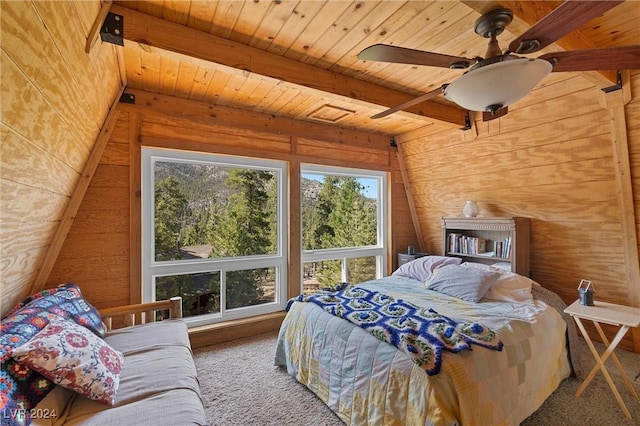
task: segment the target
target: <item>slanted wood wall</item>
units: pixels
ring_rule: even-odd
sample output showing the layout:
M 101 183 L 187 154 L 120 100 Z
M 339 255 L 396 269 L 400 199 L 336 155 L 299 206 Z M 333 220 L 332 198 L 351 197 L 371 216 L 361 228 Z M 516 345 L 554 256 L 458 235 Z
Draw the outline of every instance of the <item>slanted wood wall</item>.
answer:
M 0 135 L 2 164 L 0 172 L 0 315 L 34 290 L 34 283 L 44 284 L 43 275 L 45 263 L 52 265 L 55 259 L 47 258 L 59 229 L 73 193 L 78 188 L 95 143 L 104 128 L 105 119 L 121 88 L 123 76 L 119 73 L 116 46 L 101 43 L 91 35 L 91 29 L 100 11 L 100 1 L 56 2 L 0 1 L 0 23 L 2 46 L 0 51 L 1 77 Z M 92 47 L 89 54 L 84 51 L 88 38 Z
M 405 164 L 423 244 L 428 251 L 441 252 L 441 216 L 459 216 L 465 200 L 476 200 L 482 216 L 522 216 L 531 218 L 531 275 L 537 282 L 559 294 L 567 304 L 577 299 L 577 287 L 581 278 L 591 279 L 596 288 L 595 299 L 632 306 L 640 306 L 640 282 L 637 278 L 637 237 L 640 226 L 640 74 L 636 69 L 622 91 L 605 95 L 586 79 L 576 74 L 556 73 L 544 85 L 516 104 L 505 117 L 489 122 L 476 121 L 474 129 L 463 133 L 446 129 L 424 133 L 405 134 L 397 138 L 402 159 Z M 640 352 L 640 330 L 634 330 L 623 342 L 623 347 Z M 616 108 L 617 99 L 630 98 L 630 102 Z M 625 167 L 625 154 L 631 164 Z

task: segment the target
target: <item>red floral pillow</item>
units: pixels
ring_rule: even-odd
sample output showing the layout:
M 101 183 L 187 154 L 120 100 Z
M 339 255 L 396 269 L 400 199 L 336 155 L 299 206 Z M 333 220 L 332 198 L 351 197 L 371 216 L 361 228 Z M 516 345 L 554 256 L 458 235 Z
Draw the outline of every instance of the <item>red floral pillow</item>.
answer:
M 78 285 L 73 283 L 66 283 L 54 288 L 41 291 L 27 298 L 10 311 L 0 322 L 0 415 L 3 425 L 27 425 L 31 423 L 30 410 L 36 406 L 55 386 L 51 381 L 24 365 L 19 364 L 11 357 L 13 349 L 24 344 L 47 325 L 51 317 L 60 316 L 85 327 L 102 337 L 106 332 L 98 311 L 84 299 Z
M 122 354 L 111 347 L 102 339 L 84 327 L 60 317 L 54 317 L 48 325 L 27 342 L 13 350 L 12 356 L 17 362 L 30 368 L 55 383 L 79 393 L 91 399 L 113 405 L 115 400 L 121 368 L 124 359 Z

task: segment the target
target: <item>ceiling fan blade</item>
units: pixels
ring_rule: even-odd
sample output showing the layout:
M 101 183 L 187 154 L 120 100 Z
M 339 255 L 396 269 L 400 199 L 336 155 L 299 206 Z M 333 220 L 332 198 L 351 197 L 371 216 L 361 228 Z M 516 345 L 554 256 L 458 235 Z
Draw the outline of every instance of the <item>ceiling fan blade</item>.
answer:
M 556 52 L 542 55 L 538 58 L 551 62 L 553 66 L 552 72 L 585 71 L 610 70 L 635 69 L 640 69 L 640 45 L 634 45 L 630 46 L 623 46 L 603 48 Z
M 545 16 L 512 42 L 509 46 L 509 51 L 519 54 L 525 54 L 538 51 L 553 43 L 565 35 L 579 28 L 596 17 L 602 14 L 623 2 L 619 0 L 613 1 L 583 1 L 567 0 L 551 12 Z
M 432 98 L 442 93 L 444 86 L 438 88 L 424 94 L 414 99 L 386 110 L 370 117 L 372 119 L 376 119 L 384 117 L 389 115 L 395 112 L 408 108 L 412 106 L 420 103 Z
M 467 58 L 447 55 L 389 45 L 380 44 L 376 44 L 362 50 L 357 57 L 362 60 L 409 64 L 432 66 L 448 68 L 467 68 L 478 60 Z

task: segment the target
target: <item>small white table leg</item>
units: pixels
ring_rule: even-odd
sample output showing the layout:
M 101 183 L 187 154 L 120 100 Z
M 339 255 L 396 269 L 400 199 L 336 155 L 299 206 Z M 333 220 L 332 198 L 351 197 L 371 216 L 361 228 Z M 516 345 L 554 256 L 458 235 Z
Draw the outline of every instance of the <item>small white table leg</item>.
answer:
M 626 374 L 620 362 L 615 353 L 612 350 L 611 356 L 619 371 L 626 385 L 635 399 L 640 399 L 631 381 Z M 602 340 L 605 345 L 609 346 L 610 344 L 608 340 L 599 323 L 594 322 L 597 330 Z
M 601 357 L 599 355 L 581 321 L 578 317 L 574 316 L 574 319 L 582 333 L 588 346 L 592 353 L 596 361 L 596 364 L 591 371 L 583 383 L 577 391 L 575 396 L 579 397 L 594 377 L 598 370 L 600 369 L 614 394 L 626 417 L 631 419 L 632 417 L 620 395 L 608 372 L 605 367 L 604 363 L 608 357 L 612 354 L 618 344 L 622 339 L 628 330 L 629 326 L 622 325 L 611 343 Z M 596 327 L 600 328 L 599 324 L 594 320 L 592 320 Z M 623 371 L 622 373 L 625 378 L 626 376 Z

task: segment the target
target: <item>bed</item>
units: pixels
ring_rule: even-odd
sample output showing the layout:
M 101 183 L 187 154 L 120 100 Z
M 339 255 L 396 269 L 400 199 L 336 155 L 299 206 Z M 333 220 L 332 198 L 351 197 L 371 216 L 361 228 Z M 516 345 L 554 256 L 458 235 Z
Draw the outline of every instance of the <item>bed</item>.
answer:
M 314 393 L 348 425 L 516 425 L 532 414 L 571 372 L 567 343 L 567 322 L 559 312 L 544 301 L 545 290 L 532 280 L 494 266 L 460 263 L 460 259 L 426 255 L 404 265 L 389 277 L 357 284 L 358 291 L 393 301 L 431 310 L 455 324 L 479 324 L 494 333 L 501 344 L 499 349 L 476 344 L 457 352 L 441 351 L 437 368 L 421 366 L 407 347 L 390 343 L 348 320 L 304 294 L 291 300 L 277 340 L 275 362 Z M 324 289 L 330 300 L 353 287 Z

